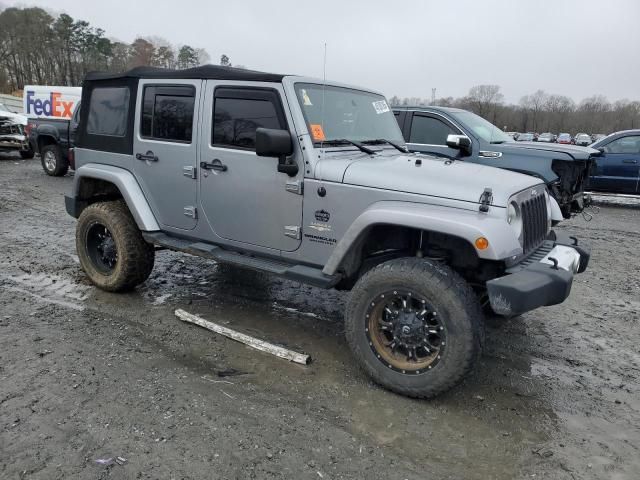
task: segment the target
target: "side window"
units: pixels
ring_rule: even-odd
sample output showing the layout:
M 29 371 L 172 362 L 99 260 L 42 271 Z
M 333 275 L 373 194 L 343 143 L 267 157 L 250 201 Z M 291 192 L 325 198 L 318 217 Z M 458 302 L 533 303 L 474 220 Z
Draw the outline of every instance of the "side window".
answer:
M 218 146 L 255 150 L 255 133 L 257 128 L 285 129 L 287 125 L 276 93 L 271 91 L 249 91 L 237 89 L 218 89 L 216 92 L 213 111 L 213 121 L 212 144 Z
M 629 136 L 627 137 L 619 138 L 611 142 L 604 147 L 605 151 L 609 153 L 631 154 L 640 153 L 640 136 Z
M 80 120 L 80 110 L 81 104 L 79 101 L 76 106 L 75 110 L 73 114 L 73 122 L 77 124 Z
M 140 135 L 145 138 L 165 141 L 191 143 L 192 138 L 195 92 L 195 88 L 191 86 L 145 86 L 144 91 L 142 109 L 141 128 Z
M 414 114 L 411 127 L 409 143 L 440 145 L 446 145 L 446 139 L 449 134 L 458 134 L 459 132 L 451 127 L 446 123 L 436 118 L 417 114 Z
M 86 130 L 87 134 L 106 136 L 112 136 L 121 137 L 125 136 L 128 118 L 129 96 L 129 88 L 125 87 L 99 87 L 93 89 L 89 104 L 89 109 Z

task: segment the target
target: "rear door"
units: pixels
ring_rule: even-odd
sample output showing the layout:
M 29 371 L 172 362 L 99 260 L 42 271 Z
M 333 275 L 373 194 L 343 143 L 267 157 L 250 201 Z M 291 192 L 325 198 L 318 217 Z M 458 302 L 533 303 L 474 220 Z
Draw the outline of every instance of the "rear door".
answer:
M 404 130 L 408 148 L 412 151 L 433 154 L 448 158 L 457 158 L 460 154 L 459 150 L 450 148 L 446 144 L 446 139 L 449 134 L 461 134 L 463 133 L 446 119 L 438 115 L 420 112 L 414 112 L 412 116 L 404 121 L 409 123 Z
M 134 169 L 136 177 L 159 223 L 164 227 L 186 230 L 195 228 L 197 221 L 196 196 L 197 155 L 198 151 L 197 132 L 202 84 L 203 80 L 141 80 L 138 89 L 134 142 Z
M 639 192 L 640 175 L 640 136 L 636 136 L 618 137 L 607 144 L 602 146 L 604 153 L 597 158 L 597 165 L 595 174 L 591 179 L 591 184 L 594 189 L 618 193 L 635 193 Z

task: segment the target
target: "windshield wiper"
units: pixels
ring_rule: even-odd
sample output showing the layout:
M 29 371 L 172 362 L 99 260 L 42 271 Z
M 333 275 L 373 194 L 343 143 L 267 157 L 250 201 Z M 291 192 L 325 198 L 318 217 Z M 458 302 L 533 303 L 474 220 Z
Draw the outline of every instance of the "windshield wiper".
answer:
M 372 155 L 376 153 L 374 150 L 368 148 L 359 142 L 347 139 L 334 139 L 332 140 L 325 141 L 321 143 L 332 145 L 331 144 L 337 145 L 335 144 L 342 144 L 347 143 L 355 146 L 363 152 Z
M 376 144 L 385 143 L 390 145 L 398 150 L 403 153 L 408 153 L 408 150 L 404 147 L 396 143 L 386 139 L 377 139 L 373 140 L 369 140 L 362 143 L 371 144 Z

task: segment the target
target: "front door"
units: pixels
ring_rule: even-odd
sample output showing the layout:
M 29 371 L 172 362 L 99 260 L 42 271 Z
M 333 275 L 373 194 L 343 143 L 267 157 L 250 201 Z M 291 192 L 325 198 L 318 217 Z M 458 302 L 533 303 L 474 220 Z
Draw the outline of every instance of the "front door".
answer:
M 198 119 L 202 80 L 141 80 L 139 85 L 134 138 L 134 172 L 156 218 L 163 227 L 187 230 L 195 228 L 197 221 L 196 195 Z
M 447 146 L 446 141 L 449 134 L 463 134 L 459 130 L 444 119 L 436 116 L 425 113 L 414 113 L 411 118 L 409 127 L 404 130 L 409 132 L 406 138 L 407 146 L 410 151 L 426 153 L 433 155 L 449 158 L 460 158 L 460 150 L 451 148 Z
M 597 164 L 595 173 L 591 178 L 591 184 L 594 189 L 605 191 L 630 194 L 638 192 L 638 185 L 640 177 L 640 136 L 635 135 L 618 138 L 603 146 L 604 153 L 596 159 Z
M 237 242 L 284 251 L 295 251 L 300 244 L 301 231 L 302 201 L 301 188 L 296 192 L 296 185 L 303 180 L 304 168 L 299 168 L 298 176 L 292 177 L 277 171 L 278 158 L 258 157 L 255 152 L 255 131 L 260 127 L 293 131 L 291 119 L 287 117 L 283 102 L 284 94 L 281 84 L 274 84 L 268 88 L 260 87 L 240 87 L 213 81 L 207 81 L 205 102 L 206 110 L 201 138 L 200 167 L 200 198 L 202 209 L 213 233 L 212 241 L 227 243 Z M 294 153 L 293 160 L 302 165 L 301 155 L 293 133 Z

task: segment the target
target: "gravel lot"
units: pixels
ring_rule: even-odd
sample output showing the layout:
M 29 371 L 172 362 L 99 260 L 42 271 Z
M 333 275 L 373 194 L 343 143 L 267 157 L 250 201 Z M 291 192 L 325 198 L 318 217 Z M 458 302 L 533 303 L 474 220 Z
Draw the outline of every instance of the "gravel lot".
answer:
M 640 479 L 640 267 L 640 208 L 603 207 L 590 223 L 579 217 L 561 226 L 581 237 L 594 250 L 590 270 L 577 278 L 569 301 L 513 319 L 488 321 L 486 350 L 477 371 L 459 387 L 433 401 L 415 401 L 377 388 L 353 363 L 343 338 L 342 313 L 346 295 L 217 265 L 210 261 L 170 252 L 159 252 L 152 277 L 133 293 L 118 295 L 98 291 L 89 284 L 79 266 L 74 245 L 75 220 L 64 213 L 63 198 L 73 179 L 45 177 L 37 159 L 28 161 L 6 155 L 0 158 L 0 479 L 138 478 L 453 479 Z M 315 361 L 307 367 L 290 364 L 177 320 L 172 312 L 178 307 L 222 324 L 311 354 Z M 96 460 L 125 457 L 124 464 L 100 465 Z

